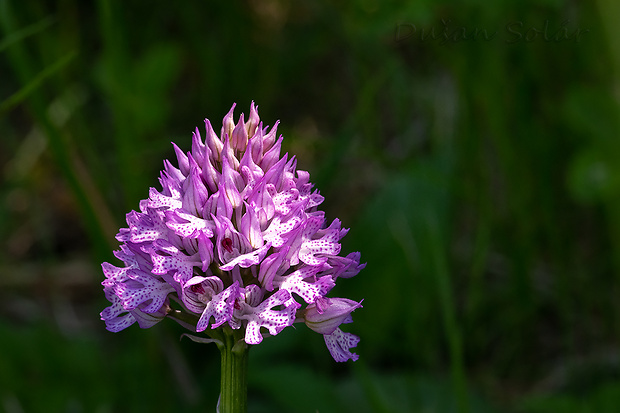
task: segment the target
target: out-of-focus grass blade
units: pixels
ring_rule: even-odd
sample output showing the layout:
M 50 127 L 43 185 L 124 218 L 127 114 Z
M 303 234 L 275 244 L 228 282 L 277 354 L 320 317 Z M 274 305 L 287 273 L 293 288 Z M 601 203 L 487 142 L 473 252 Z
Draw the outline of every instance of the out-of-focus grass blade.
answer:
M 103 258 L 108 253 L 110 246 L 107 241 L 113 238 L 113 232 L 102 223 L 100 210 L 106 206 L 98 202 L 92 195 L 93 186 L 88 183 L 85 177 L 86 170 L 83 170 L 77 162 L 72 148 L 63 137 L 63 132 L 50 118 L 47 113 L 48 99 L 40 88 L 30 86 L 39 76 L 35 74 L 34 65 L 25 47 L 21 43 L 17 43 L 7 51 L 7 60 L 20 81 L 31 92 L 25 94 L 26 102 L 31 110 L 36 124 L 38 124 L 48 138 L 50 148 L 63 175 L 75 196 L 83 214 L 83 219 L 95 251 L 99 258 Z M 0 0 L 0 30 L 4 32 L 6 36 L 18 32 L 9 2 L 5 0 Z M 69 63 L 75 53 L 70 53 L 60 58 L 58 66 Z M 45 77 L 60 69 L 52 67 L 42 70 L 51 72 Z
M 0 43 L 0 52 L 2 52 L 13 44 L 18 42 L 28 37 L 43 31 L 52 25 L 55 21 L 55 16 L 48 16 L 40 21 L 31 25 L 30 25 L 10 34 L 4 39 Z
M 432 210 L 428 210 L 426 220 L 428 241 L 432 255 L 431 258 L 435 271 L 437 279 L 437 285 L 444 322 L 444 328 L 448 342 L 451 361 L 452 376 L 457 405 L 457 411 L 461 413 L 465 413 L 469 411 L 469 405 L 467 391 L 467 381 L 464 367 L 462 341 L 456 318 L 456 308 L 452 284 L 448 267 L 448 259 L 445 253 L 445 248 L 446 242 L 443 240 L 436 213 Z
M 78 52 L 73 51 L 60 58 L 53 64 L 45 68 L 28 83 L 24 87 L 1 103 L 0 104 L 0 117 L 2 115 L 16 106 L 24 100 L 48 78 L 52 76 L 58 72 L 74 59 Z

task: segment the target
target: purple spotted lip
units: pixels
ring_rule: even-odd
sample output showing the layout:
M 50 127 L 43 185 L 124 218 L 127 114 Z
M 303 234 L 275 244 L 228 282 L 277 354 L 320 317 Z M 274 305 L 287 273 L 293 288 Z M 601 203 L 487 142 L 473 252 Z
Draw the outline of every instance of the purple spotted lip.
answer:
M 131 211 L 126 217 L 128 228 L 121 228 L 116 237 L 122 244 L 114 255 L 125 264 L 121 268 L 103 262 L 104 292 L 111 305 L 100 313 L 109 331 L 118 332 L 137 322 L 141 328 L 149 328 L 168 316 L 194 332 L 208 332 L 226 325 L 235 330 L 243 329 L 246 344 L 259 344 L 265 336 L 274 335 L 297 322 L 304 322 L 311 329 L 323 335 L 328 349 L 336 361 L 357 360 L 358 356 L 349 350 L 360 342 L 358 336 L 340 330 L 340 325 L 352 321 L 351 312 L 360 307 L 362 302 L 326 297 L 339 278 L 351 278 L 364 268 L 358 252 L 340 256 L 340 240 L 347 232 L 337 218 L 326 226 L 325 214 L 317 208 L 324 200 L 310 182 L 308 172 L 297 170 L 295 157 L 280 156 L 282 135 L 276 140 L 277 123 L 270 130 L 260 122 L 256 106 L 252 103 L 247 123 L 242 113 L 236 125 L 233 120 L 234 105 L 224 118 L 220 138 L 215 134 L 209 120 L 205 120 L 206 133 L 204 144 L 198 128 L 194 133 L 190 152 L 185 153 L 174 144 L 178 167 L 166 160 L 159 179 L 162 189 L 149 188 L 149 198 L 141 201 L 139 211 Z

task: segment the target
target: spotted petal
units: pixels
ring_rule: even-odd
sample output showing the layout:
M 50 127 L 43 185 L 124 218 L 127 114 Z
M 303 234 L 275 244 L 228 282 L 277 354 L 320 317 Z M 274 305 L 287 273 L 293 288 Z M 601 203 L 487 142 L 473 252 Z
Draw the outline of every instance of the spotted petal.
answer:
M 293 324 L 296 312 L 300 305 L 292 299 L 289 292 L 285 290 L 279 290 L 248 313 L 241 316 L 240 318 L 248 320 L 245 338 L 246 343 L 251 344 L 259 344 L 263 338 L 260 332 L 260 327 L 265 327 L 271 335 L 276 335 L 283 329 L 288 326 Z M 275 310 L 272 308 L 285 304 L 287 306 L 282 310 Z
M 336 362 L 345 362 L 350 359 L 354 361 L 358 360 L 359 356 L 348 349 L 356 347 L 360 340 L 360 338 L 350 333 L 344 332 L 338 328 L 331 334 L 323 336 L 328 349 Z
M 143 303 L 150 302 L 147 306 L 140 309 L 146 313 L 153 313 L 159 310 L 163 305 L 169 294 L 175 291 L 174 287 L 163 281 L 156 278 L 151 274 L 132 269 L 127 272 L 128 280 L 116 285 L 116 293 L 123 301 L 123 307 L 127 310 L 133 310 Z
M 206 306 L 197 324 L 196 329 L 197 333 L 203 331 L 209 326 L 210 318 L 214 317 L 214 322 L 211 326 L 212 329 L 217 328 L 231 319 L 233 312 L 235 300 L 239 297 L 239 284 L 236 282 L 229 287 L 213 297 L 209 303 Z

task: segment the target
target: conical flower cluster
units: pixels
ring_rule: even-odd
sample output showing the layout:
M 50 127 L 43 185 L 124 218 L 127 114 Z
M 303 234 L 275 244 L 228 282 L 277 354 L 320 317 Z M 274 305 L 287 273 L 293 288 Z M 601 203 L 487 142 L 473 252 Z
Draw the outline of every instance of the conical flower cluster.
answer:
M 336 361 L 356 360 L 358 356 L 349 350 L 360 342 L 358 337 L 342 331 L 339 325 L 352 321 L 351 312 L 362 305 L 352 300 L 326 297 L 338 278 L 350 278 L 364 268 L 358 252 L 340 256 L 340 240 L 347 232 L 337 218 L 326 226 L 325 214 L 317 208 L 324 200 L 309 181 L 309 172 L 297 170 L 295 157 L 280 156 L 282 136 L 276 139 L 277 122 L 270 130 L 260 122 L 256 106 L 252 103 L 248 120 L 242 114 L 236 125 L 233 120 L 234 105 L 224 118 L 220 136 L 216 135 L 209 121 L 205 120 L 206 134 L 204 142 L 197 127 L 193 136 L 191 152 L 185 153 L 174 144 L 178 166 L 166 160 L 159 179 L 162 191 L 150 187 L 149 198 L 139 202 L 140 211 L 131 211 L 126 217 L 128 228 L 122 228 L 115 238 L 123 244 L 114 255 L 125 264 L 121 267 L 103 263 L 105 297 L 112 303 L 100 314 L 109 331 L 118 332 L 137 322 L 143 328 L 149 328 L 168 316 L 192 331 L 206 333 L 224 326 L 243 332 L 246 344 L 259 344 L 265 336 L 274 335 L 296 322 L 305 322 L 307 326 L 324 336 L 328 348 Z

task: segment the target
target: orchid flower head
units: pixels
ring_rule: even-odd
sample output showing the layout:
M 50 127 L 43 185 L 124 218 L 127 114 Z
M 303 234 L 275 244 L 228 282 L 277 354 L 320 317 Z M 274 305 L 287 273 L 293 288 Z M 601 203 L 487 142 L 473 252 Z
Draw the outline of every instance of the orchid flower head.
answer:
M 207 334 L 225 328 L 236 330 L 247 344 L 259 344 L 265 337 L 277 335 L 285 328 L 301 322 L 323 336 L 328 349 L 336 361 L 357 360 L 358 356 L 350 351 L 360 341 L 357 336 L 341 331 L 341 325 L 352 321 L 351 313 L 361 307 L 361 301 L 327 297 L 339 278 L 352 278 L 364 268 L 358 252 L 341 255 L 341 240 L 348 232 L 338 219 L 326 221 L 324 212 L 318 209 L 325 199 L 313 186 L 308 172 L 297 169 L 297 158 L 281 153 L 283 137 L 277 134 L 278 121 L 272 128 L 263 126 L 258 114 L 258 107 L 252 102 L 248 118 L 243 114 L 234 122 L 235 104 L 225 116 L 218 136 L 209 120 L 205 119 L 204 141 L 198 127 L 192 134 L 190 151 L 186 152 L 173 143 L 175 161 L 165 160 L 159 179 L 161 189 L 150 188 L 146 199 L 139 202 L 139 210 L 126 214 L 127 228 L 121 228 L 116 238 L 122 244 L 115 254 L 124 266 L 102 263 L 104 295 L 111 304 L 100 313 L 108 331 L 118 332 L 136 323 L 142 328 L 149 328 L 166 318 L 171 318 L 195 333 Z

